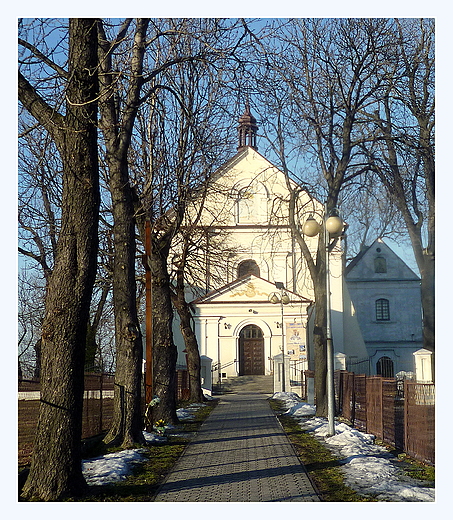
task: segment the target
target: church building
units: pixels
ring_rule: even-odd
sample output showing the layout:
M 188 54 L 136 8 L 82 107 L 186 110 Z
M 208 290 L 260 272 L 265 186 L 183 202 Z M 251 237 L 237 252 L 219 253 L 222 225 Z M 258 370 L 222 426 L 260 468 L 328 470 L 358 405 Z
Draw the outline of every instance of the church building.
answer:
M 382 239 L 377 239 L 372 245 L 363 249 L 348 265 L 345 271 L 345 279 L 354 313 L 357 318 L 362 336 L 367 350 L 367 362 L 369 375 L 380 375 L 393 378 L 399 372 L 414 372 L 414 353 L 423 348 L 422 333 L 422 315 L 420 279 Z M 360 371 L 366 371 L 363 366 Z
M 274 358 L 284 353 L 290 365 L 299 372 L 314 367 L 308 341 L 307 329 L 314 303 L 313 284 L 302 254 L 292 234 L 288 220 L 290 191 L 299 186 L 258 152 L 256 136 L 257 124 L 248 106 L 238 122 L 238 152 L 212 175 L 205 197 L 191 209 L 194 214 L 201 215 L 197 225 L 203 230 L 207 246 L 198 269 L 205 286 L 201 287 L 195 282 L 187 289 L 201 356 L 210 358 L 220 378 L 228 378 L 240 375 L 271 375 L 274 370 Z M 343 298 L 343 254 L 340 241 L 330 255 L 332 326 L 335 351 L 345 355 L 363 358 L 368 354 L 360 337 L 345 340 Z M 322 222 L 324 205 L 302 190 L 299 195 L 298 208 L 302 208 L 298 216 L 301 226 L 310 215 Z M 184 364 L 183 343 L 178 326 L 175 322 L 175 340 L 181 353 L 178 361 Z M 318 236 L 305 238 L 312 255 L 316 254 Z

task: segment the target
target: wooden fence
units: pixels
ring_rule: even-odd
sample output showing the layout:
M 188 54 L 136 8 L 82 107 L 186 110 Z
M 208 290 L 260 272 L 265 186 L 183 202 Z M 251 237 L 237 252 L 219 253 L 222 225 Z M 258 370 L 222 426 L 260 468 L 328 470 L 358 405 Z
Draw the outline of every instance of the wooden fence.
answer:
M 82 427 L 82 440 L 102 433 L 108 430 L 111 424 L 113 417 L 114 375 L 108 374 L 87 373 L 84 377 L 84 393 Z M 19 466 L 24 466 L 30 463 L 39 411 L 40 397 L 40 382 L 36 379 L 19 380 L 18 385 L 18 452 Z M 176 394 L 178 400 L 188 399 L 189 394 L 188 384 L 189 380 L 186 370 L 177 370 L 177 381 Z
M 419 461 L 435 464 L 435 386 L 431 383 L 420 383 L 406 380 L 404 382 L 378 376 L 368 376 L 345 371 L 336 371 L 335 378 L 337 415 L 346 419 L 358 430 L 372 434 L 387 443 L 401 450 Z
M 114 376 L 109 374 L 84 374 L 84 394 L 82 428 L 82 435 L 83 439 L 99 434 L 109 428 L 113 415 Z M 30 463 L 39 411 L 40 400 L 40 382 L 36 379 L 19 380 L 18 385 L 18 461 L 20 467 Z

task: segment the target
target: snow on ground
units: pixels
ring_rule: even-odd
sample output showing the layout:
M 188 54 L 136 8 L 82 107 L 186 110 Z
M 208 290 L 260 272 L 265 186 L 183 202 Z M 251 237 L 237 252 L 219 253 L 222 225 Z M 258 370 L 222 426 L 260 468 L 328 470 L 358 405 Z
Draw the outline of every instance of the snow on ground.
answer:
M 420 501 L 432 503 L 435 499 L 435 489 L 423 487 L 415 480 L 408 477 L 393 463 L 395 459 L 384 447 L 374 444 L 375 437 L 352 428 L 343 423 L 335 422 L 335 436 L 328 437 L 328 424 L 326 419 L 314 417 L 315 407 L 302 401 L 296 393 L 275 393 L 272 398 L 284 401 L 286 412 L 297 419 L 301 427 L 323 442 L 336 456 L 340 458 L 347 485 L 359 493 L 376 495 L 379 500 L 390 502 L 416 502 Z
M 374 494 L 380 501 L 391 502 L 433 502 L 435 498 L 435 489 L 423 487 L 415 480 L 408 477 L 392 462 L 396 459 L 383 447 L 374 444 L 374 436 L 360 432 L 343 423 L 335 422 L 335 436 L 329 438 L 327 419 L 314 417 L 315 407 L 304 402 L 295 393 L 274 393 L 273 398 L 284 402 L 286 413 L 295 417 L 303 428 L 327 445 L 336 456 L 340 458 L 347 485 L 361 494 Z M 83 473 L 89 485 L 99 485 L 124 480 L 131 472 L 134 464 L 144 459 L 143 449 L 130 449 L 83 461 Z M 183 409 L 178 409 L 177 413 L 179 420 L 194 420 L 194 410 L 206 405 L 198 403 Z M 165 443 L 165 437 L 154 433 L 144 432 L 145 439 L 152 444 Z M 171 434 L 171 429 L 167 428 L 166 434 Z
M 132 471 L 134 464 L 144 461 L 144 454 L 145 450 L 141 448 L 129 449 L 82 461 L 82 470 L 86 480 L 89 485 L 97 486 L 120 481 L 125 480 Z M 185 408 L 177 409 L 177 415 L 180 420 L 190 421 L 195 419 L 194 411 L 206 405 L 202 403 L 194 403 Z M 143 432 L 146 441 L 152 444 L 161 444 L 166 442 L 165 436 L 155 433 Z M 165 427 L 166 433 L 171 434 L 172 427 Z
M 134 464 L 143 461 L 143 449 L 130 449 L 83 461 L 82 464 L 82 470 L 86 480 L 89 485 L 98 485 L 125 480 L 130 473 Z

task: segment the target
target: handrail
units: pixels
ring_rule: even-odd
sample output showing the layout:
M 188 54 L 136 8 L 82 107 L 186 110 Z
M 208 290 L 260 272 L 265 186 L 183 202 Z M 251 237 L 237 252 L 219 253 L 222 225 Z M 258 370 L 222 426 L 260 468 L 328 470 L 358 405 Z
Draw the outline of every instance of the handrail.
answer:
M 219 366 L 219 363 L 212 364 L 211 368 L 211 372 L 214 372 L 219 370 L 219 369 L 221 370 L 232 365 L 238 361 L 236 359 L 229 362 Z

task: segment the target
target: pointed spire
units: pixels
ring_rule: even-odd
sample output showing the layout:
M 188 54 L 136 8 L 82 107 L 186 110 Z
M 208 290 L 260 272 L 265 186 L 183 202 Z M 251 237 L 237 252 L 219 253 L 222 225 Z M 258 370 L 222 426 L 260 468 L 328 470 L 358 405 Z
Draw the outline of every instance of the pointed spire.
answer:
M 245 107 L 245 111 L 243 115 L 239 118 L 238 134 L 239 140 L 238 150 L 249 146 L 256 150 L 257 150 L 256 140 L 258 127 L 256 124 L 256 119 L 251 113 L 248 98 Z

